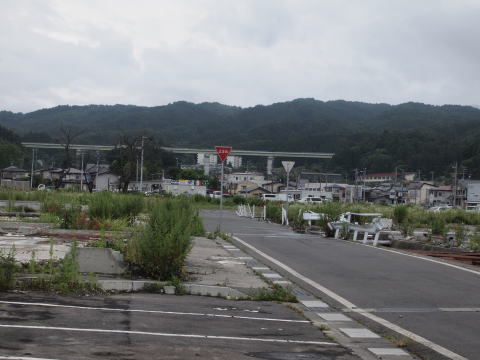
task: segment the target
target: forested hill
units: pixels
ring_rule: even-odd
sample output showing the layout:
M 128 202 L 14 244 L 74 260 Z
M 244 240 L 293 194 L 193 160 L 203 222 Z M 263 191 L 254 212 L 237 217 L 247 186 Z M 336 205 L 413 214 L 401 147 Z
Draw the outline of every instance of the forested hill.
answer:
M 216 144 L 229 144 L 237 148 L 248 149 L 303 151 L 330 151 L 338 154 L 330 166 L 331 170 L 350 171 L 353 167 L 366 168 L 370 171 L 388 171 L 397 165 L 403 165 L 410 170 L 445 172 L 456 161 L 463 161 L 475 174 L 480 165 L 480 110 L 473 107 L 452 105 L 436 106 L 414 103 L 395 105 L 340 101 L 325 102 L 312 99 L 298 99 L 292 101 L 248 108 L 243 108 L 213 103 L 194 104 L 186 102 L 177 102 L 163 106 L 143 107 L 128 105 L 103 106 L 99 105 L 79 106 L 60 106 L 24 114 L 5 111 L 0 112 L 0 124 L 12 129 L 22 135 L 25 140 L 38 141 L 53 139 L 61 125 L 82 128 L 83 132 L 76 142 L 104 144 L 113 144 L 121 133 L 147 132 L 160 138 L 164 144 L 176 146 L 211 147 Z
M 19 165 L 23 158 L 23 156 L 20 144 L 20 137 L 10 130 L 9 130 L 4 127 L 0 126 L 0 168 L 4 168 L 11 165 Z

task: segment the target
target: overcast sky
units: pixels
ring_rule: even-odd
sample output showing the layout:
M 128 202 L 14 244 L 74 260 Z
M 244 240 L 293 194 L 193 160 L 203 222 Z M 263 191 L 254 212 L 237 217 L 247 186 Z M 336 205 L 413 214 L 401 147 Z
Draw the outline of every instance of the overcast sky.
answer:
M 130 104 L 154 106 L 180 100 L 196 102 L 215 101 L 231 105 L 250 106 L 307 97 L 323 100 L 341 99 L 395 104 L 410 101 L 431 103 L 480 104 L 480 0 L 400 0 L 177 0 L 1 0 L 0 15 L 0 109 L 25 112 L 61 104 Z

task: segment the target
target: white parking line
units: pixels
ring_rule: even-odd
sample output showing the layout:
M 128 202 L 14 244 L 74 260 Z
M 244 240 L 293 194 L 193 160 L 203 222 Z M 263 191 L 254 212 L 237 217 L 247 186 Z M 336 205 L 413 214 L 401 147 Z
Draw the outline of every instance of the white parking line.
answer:
M 31 357 L 17 356 L 0 356 L 0 359 L 2 360 L 6 359 L 4 360 L 59 360 L 57 359 L 52 359 Z
M 212 335 L 188 334 L 163 333 L 157 332 L 151 332 L 127 330 L 101 329 L 75 328 L 39 326 L 27 325 L 20 325 L 0 324 L 0 328 L 23 329 L 45 330 L 58 331 L 68 331 L 106 333 L 128 334 L 135 335 L 146 335 L 155 336 L 172 337 L 191 338 L 212 339 L 229 340 L 246 341 L 261 342 L 284 343 L 304 344 L 319 345 L 338 346 L 338 344 L 329 342 L 312 341 L 281 339 L 242 337 L 216 336 Z
M 356 305 L 327 288 L 308 278 L 276 259 L 265 253 L 239 238 L 235 236 L 231 237 L 246 247 L 254 251 L 269 261 L 275 264 L 284 270 L 330 297 L 352 311 L 356 311 Z M 469 360 L 464 357 L 437 344 L 429 340 L 407 330 L 397 325 L 375 315 L 371 313 L 365 312 L 362 315 L 382 325 L 387 328 L 405 336 L 453 360 Z
M 225 318 L 241 319 L 245 320 L 268 321 L 288 322 L 297 323 L 310 323 L 306 320 L 283 319 L 273 318 L 251 317 L 243 316 L 220 314 L 205 313 L 183 312 L 166 311 L 156 310 L 127 309 L 115 308 L 97 307 L 93 307 L 69 305 L 65 305 L 46 303 L 19 302 L 13 301 L 0 301 L 0 304 L 8 304 L 30 306 L 56 307 L 63 308 L 68 308 L 88 310 L 99 310 L 104 311 L 125 312 L 148 313 L 159 314 L 176 315 L 199 316 Z

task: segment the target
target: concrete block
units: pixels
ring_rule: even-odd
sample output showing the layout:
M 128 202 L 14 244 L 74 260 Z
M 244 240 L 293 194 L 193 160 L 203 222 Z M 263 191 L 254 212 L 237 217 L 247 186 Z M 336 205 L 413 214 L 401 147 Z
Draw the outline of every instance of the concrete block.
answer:
M 229 287 L 219 286 L 206 285 L 190 284 L 182 284 L 187 292 L 193 294 L 226 297 L 224 298 L 247 298 L 247 295 L 235 289 Z
M 174 295 L 176 291 L 176 290 L 175 286 L 164 286 L 164 290 L 165 294 L 172 295 Z
M 101 288 L 106 291 L 132 291 L 133 287 L 133 282 L 130 280 L 99 280 L 98 283 Z
M 87 272 L 106 274 L 119 275 L 125 272 L 126 268 L 126 264 L 123 260 L 123 256 L 120 252 L 107 248 L 92 248 L 86 247 L 86 248 L 77 248 L 77 261 L 79 265 L 80 272 Z

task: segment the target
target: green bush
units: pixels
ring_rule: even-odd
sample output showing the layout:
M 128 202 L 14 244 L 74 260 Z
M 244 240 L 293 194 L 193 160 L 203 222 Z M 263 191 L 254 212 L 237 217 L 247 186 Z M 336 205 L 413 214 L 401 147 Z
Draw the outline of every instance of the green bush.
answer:
M 399 225 L 404 223 L 407 220 L 408 216 L 408 207 L 405 205 L 398 205 L 394 207 L 393 214 L 393 219 L 395 223 Z
M 182 271 L 185 260 L 192 245 L 191 235 L 198 230 L 198 221 L 194 219 L 198 216 L 192 207 L 190 202 L 184 199 L 169 199 L 160 203 L 151 211 L 148 223 L 138 231 L 134 235 L 128 244 L 126 258 L 130 263 L 136 266 L 141 274 L 159 280 L 169 280 L 175 277 L 182 277 Z
M 266 217 L 271 221 L 277 223 L 281 223 L 282 216 L 281 209 L 281 203 L 275 202 L 267 202 L 266 207 Z
M 15 274 L 18 268 L 15 261 L 15 249 L 13 248 L 7 253 L 0 249 L 0 291 L 8 290 L 14 288 L 15 284 Z
M 479 251 L 480 251 L 480 233 L 476 232 L 470 237 L 469 241 L 469 245 L 471 250 L 476 252 Z
M 430 223 L 432 234 L 437 235 L 445 235 L 446 231 L 445 223 L 443 219 L 439 217 L 433 217 Z

